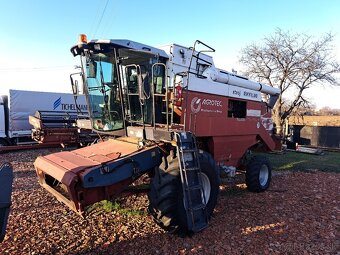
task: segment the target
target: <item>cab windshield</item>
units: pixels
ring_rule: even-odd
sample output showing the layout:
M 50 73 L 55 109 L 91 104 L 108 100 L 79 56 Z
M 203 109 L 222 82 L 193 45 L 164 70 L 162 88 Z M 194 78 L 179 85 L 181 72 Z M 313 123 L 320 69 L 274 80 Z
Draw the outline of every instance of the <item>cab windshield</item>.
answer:
M 89 106 L 92 122 L 92 127 L 99 131 L 115 131 L 124 128 L 123 115 L 120 90 L 116 64 L 115 62 L 114 53 L 100 53 L 91 55 L 83 58 L 83 63 L 85 66 L 87 83 Z

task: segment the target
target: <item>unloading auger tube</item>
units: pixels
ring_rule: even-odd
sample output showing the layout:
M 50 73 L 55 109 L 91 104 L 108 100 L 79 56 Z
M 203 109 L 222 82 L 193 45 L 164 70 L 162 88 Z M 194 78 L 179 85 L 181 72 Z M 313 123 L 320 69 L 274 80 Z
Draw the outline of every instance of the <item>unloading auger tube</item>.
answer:
M 274 96 L 276 96 L 280 94 L 280 89 L 276 88 L 260 83 L 259 83 L 252 81 L 245 77 L 230 73 L 220 69 L 213 67 L 209 67 L 211 68 L 207 68 L 203 73 L 203 76 L 208 77 L 213 81 L 232 85 L 249 89 L 259 91 L 263 93 L 268 94 Z

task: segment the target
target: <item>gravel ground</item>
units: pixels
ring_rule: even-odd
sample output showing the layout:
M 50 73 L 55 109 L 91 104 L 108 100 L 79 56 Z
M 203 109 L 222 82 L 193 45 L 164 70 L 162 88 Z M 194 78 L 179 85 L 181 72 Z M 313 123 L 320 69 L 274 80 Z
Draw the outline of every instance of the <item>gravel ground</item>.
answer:
M 306 173 L 298 172 L 278 173 L 273 176 L 271 187 L 264 193 L 250 193 L 245 190 L 245 186 L 241 180 L 232 187 L 222 186 L 217 206 L 208 228 L 192 237 L 182 238 L 166 233 L 156 225 L 146 211 L 147 195 L 136 195 L 119 199 L 120 208 L 107 213 L 103 208 L 96 208 L 85 221 L 55 199 L 38 185 L 34 170 L 33 163 L 36 157 L 56 150 L 41 150 L 15 152 L 0 155 L 0 162 L 8 161 L 13 165 L 15 178 L 12 200 L 13 202 L 6 237 L 0 245 L 0 254 L 193 254 L 339 254 L 340 226 L 339 204 L 340 198 L 340 174 L 318 172 Z

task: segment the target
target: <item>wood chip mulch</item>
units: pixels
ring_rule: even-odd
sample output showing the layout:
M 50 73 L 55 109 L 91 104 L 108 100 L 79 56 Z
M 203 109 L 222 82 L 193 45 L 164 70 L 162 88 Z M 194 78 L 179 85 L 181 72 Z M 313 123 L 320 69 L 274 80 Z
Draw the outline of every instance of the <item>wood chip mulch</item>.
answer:
M 7 161 L 13 165 L 15 177 L 13 187 L 12 206 L 5 240 L 0 245 L 0 254 L 167 254 L 323 254 L 339 254 L 340 246 L 340 174 L 314 171 L 310 173 L 296 172 L 275 173 L 269 190 L 263 193 L 251 193 L 246 190 L 244 183 L 240 181 L 231 187 L 225 185 L 221 186 L 220 196 L 213 216 L 207 229 L 190 237 L 182 238 L 166 233 L 158 227 L 147 213 L 146 209 L 148 202 L 146 195 L 136 195 L 118 199 L 123 208 L 139 211 L 138 215 L 125 210 L 119 210 L 108 212 L 102 209 L 95 210 L 85 221 L 53 197 L 38 184 L 33 165 L 35 158 L 39 155 L 47 154 L 58 149 L 43 150 L 22 151 L 0 154 L 0 163 Z

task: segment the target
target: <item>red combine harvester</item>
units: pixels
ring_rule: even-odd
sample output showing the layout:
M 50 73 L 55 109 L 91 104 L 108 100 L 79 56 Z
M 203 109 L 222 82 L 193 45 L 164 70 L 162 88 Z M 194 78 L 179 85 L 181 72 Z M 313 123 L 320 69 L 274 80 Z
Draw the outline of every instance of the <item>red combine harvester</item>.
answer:
M 110 135 L 112 139 L 72 151 L 61 152 L 37 158 L 34 163 L 40 184 L 57 198 L 79 214 L 84 215 L 87 207 L 99 201 L 116 197 L 133 182 L 144 174 L 148 174 L 151 179 L 149 195 L 149 211 L 159 225 L 167 230 L 179 233 L 194 233 L 206 228 L 217 201 L 221 173 L 225 176 L 233 177 L 238 169 L 246 172 L 246 183 L 250 191 L 259 192 L 266 190 L 269 186 L 271 178 L 271 166 L 267 159 L 261 156 L 251 156 L 251 151 L 261 149 L 269 151 L 279 149 L 282 144 L 275 138 L 271 112 L 280 91 L 276 88 L 251 81 L 244 77 L 215 68 L 212 57 L 203 52 L 214 52 L 214 49 L 199 41 L 195 42 L 194 47 L 189 48 L 174 44 L 158 48 L 127 40 L 94 40 L 87 42 L 86 36 L 81 35 L 79 44 L 71 48 L 72 55 L 80 57 L 82 65 L 82 74 L 91 122 L 91 128 L 100 134 Z M 79 89 L 71 74 L 72 87 L 75 95 Z

